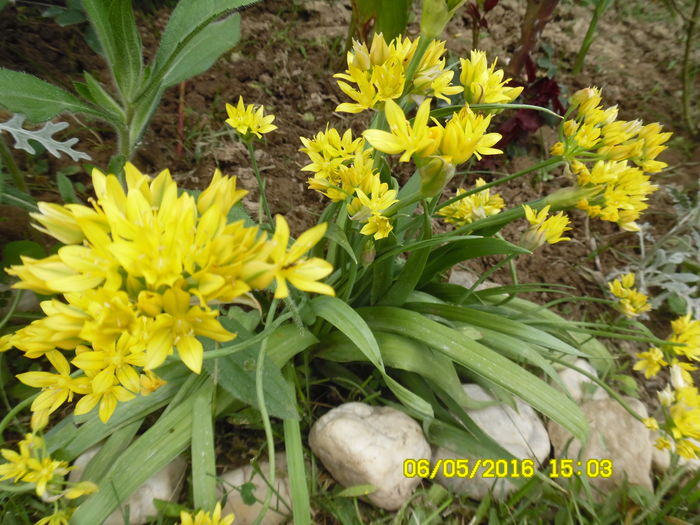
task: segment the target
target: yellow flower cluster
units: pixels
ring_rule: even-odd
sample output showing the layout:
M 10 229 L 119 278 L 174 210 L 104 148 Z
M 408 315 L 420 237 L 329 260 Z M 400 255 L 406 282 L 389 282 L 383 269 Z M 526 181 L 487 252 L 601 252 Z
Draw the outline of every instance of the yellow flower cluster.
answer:
M 489 189 L 484 189 L 461 199 L 445 207 L 438 212 L 439 215 L 445 218 L 445 222 L 459 226 L 497 214 L 504 208 L 505 204 L 501 196 L 497 193 L 491 195 Z M 475 189 L 485 185 L 486 181 L 482 178 L 478 178 L 475 185 Z M 467 191 L 463 188 L 458 188 L 456 196 L 460 196 Z
M 228 125 L 235 129 L 240 136 L 245 140 L 250 140 L 254 134 L 258 138 L 267 133 L 279 128 L 271 123 L 275 120 L 275 115 L 264 115 L 264 106 L 260 106 L 256 111 L 254 105 L 250 104 L 246 106 L 241 95 L 236 106 L 226 103 L 227 114 L 229 118 L 225 121 Z
M 234 514 L 229 514 L 221 518 L 221 504 L 217 503 L 214 510 L 210 513 L 201 510 L 195 514 L 181 511 L 180 516 L 180 525 L 231 525 L 234 521 Z
M 382 214 L 396 202 L 396 190 L 390 190 L 387 183 L 381 183 L 379 174 L 373 167 L 373 149 L 367 147 L 364 139 L 360 137 L 353 139 L 351 130 L 346 130 L 342 135 L 334 128 L 327 128 L 325 132 L 319 132 L 313 139 L 301 138 L 304 147 L 299 150 L 308 155 L 311 162 L 301 170 L 314 172 L 314 176 L 308 179 L 309 188 L 318 191 L 334 202 L 348 201 L 348 212 L 352 219 L 364 224 L 361 230 L 362 234 L 374 236 L 377 240 L 387 237 L 393 228 L 388 218 Z
M 347 71 L 333 76 L 340 79 L 338 83 L 341 90 L 355 102 L 349 103 L 342 103 L 335 109 L 340 112 L 357 113 L 374 107 L 381 102 L 398 98 L 406 91 L 406 70 L 418 47 L 419 39 L 412 41 L 408 38 L 398 37 L 387 44 L 382 34 L 375 34 L 369 50 L 364 42 L 353 41 L 353 49 L 347 53 Z M 433 40 L 428 46 L 413 77 L 410 93 L 418 98 L 427 96 L 440 98 L 447 101 L 449 96 L 462 92 L 463 87 L 450 85 L 455 72 L 445 69 L 445 42 Z
M 520 245 L 529 250 L 532 251 L 546 243 L 553 244 L 563 241 L 570 240 L 570 238 L 562 236 L 565 231 L 572 230 L 569 226 L 569 219 L 564 212 L 560 211 L 555 215 L 548 217 L 550 206 L 549 204 L 536 213 L 529 205 L 523 205 L 525 216 L 530 224 L 530 228 L 525 233 L 520 243 Z
M 635 275 L 632 273 L 627 273 L 620 278 L 608 283 L 609 291 L 618 299 L 617 307 L 627 318 L 632 318 L 651 310 L 651 306 L 648 302 L 648 297 L 634 288 L 635 280 Z
M 47 499 L 56 500 L 60 498 L 73 499 L 97 491 L 97 486 L 90 482 L 68 483 L 62 479 L 72 468 L 64 461 L 59 461 L 52 459 L 46 450 L 45 442 L 40 436 L 33 434 L 26 434 L 24 439 L 19 442 L 17 451 L 9 449 L 1 449 L 0 453 L 6 462 L 0 465 L 0 482 L 11 478 L 14 483 L 31 483 L 35 485 L 36 494 Z
M 644 172 L 657 173 L 668 165 L 655 159 L 666 148 L 663 144 L 669 140 L 671 133 L 663 133 L 659 123 L 644 125 L 639 120 L 631 121 L 617 120 L 618 110 L 616 106 L 604 108 L 600 105 L 602 100 L 601 91 L 597 88 L 585 88 L 572 95 L 570 112 L 576 111 L 575 117 L 565 121 L 561 127 L 563 141 L 553 145 L 551 154 L 564 156 L 569 161 L 580 187 L 591 190 L 591 195 L 578 203 L 578 207 L 586 211 L 590 216 L 617 223 L 622 228 L 629 231 L 639 231 L 635 221 L 646 207 L 646 198 L 658 188 L 649 182 L 650 178 Z M 584 162 L 593 160 L 595 165 L 590 169 Z
M 27 372 L 17 376 L 24 383 L 43 390 L 32 404 L 32 428 L 43 428 L 52 412 L 78 394 L 76 414 L 87 413 L 99 404 L 100 419 L 107 422 L 119 402 L 127 401 L 139 393 L 146 395 L 164 383 L 153 372 L 176 348 L 181 360 L 195 373 L 200 373 L 203 359 L 203 346 L 197 335 L 222 342 L 232 340 L 236 335 L 224 329 L 217 319 L 218 312 L 208 304 L 232 302 L 253 289 L 263 290 L 276 280 L 275 298 L 288 296 L 287 281 L 301 290 L 333 295 L 332 287 L 319 282 L 333 270 L 329 263 L 317 258 L 307 259 L 303 256 L 324 236 L 326 224 L 319 225 L 304 233 L 290 248 L 288 223 L 278 215 L 274 236 L 270 240 L 255 227 L 246 226 L 242 220 L 228 223 L 228 212 L 246 193 L 236 188 L 236 178 L 223 177 L 217 169 L 209 186 L 196 198 L 186 193 L 178 194 L 178 188 L 167 169 L 152 180 L 127 163 L 126 170 L 126 193 L 115 176 L 93 170 L 92 178 L 97 198 L 88 206 L 73 204 L 62 206 L 42 204 L 40 214 L 33 214 L 45 232 L 69 244 L 59 249 L 57 254 L 38 260 L 23 256 L 23 265 L 13 267 L 7 272 L 21 279 L 14 286 L 45 294 L 63 294 L 64 301 L 54 298 L 40 303 L 46 317 L 35 321 L 13 334 L 8 343 L 33 359 L 46 355 L 56 372 Z M 83 373 L 78 375 L 71 372 L 71 363 Z
M 691 314 L 677 318 L 671 325 L 671 334 L 662 348 L 654 347 L 645 352 L 638 353 L 634 369 L 643 372 L 646 378 L 654 377 L 662 367 L 669 367 L 670 384 L 657 394 L 666 415 L 666 423 L 662 425 L 662 430 L 674 438 L 677 452 L 683 457 L 699 459 L 700 449 L 696 440 L 700 440 L 700 394 L 694 383 L 690 372 L 698 368 L 689 362 L 680 361 L 678 357 L 700 362 L 700 320 L 691 319 Z M 671 441 L 663 435 L 656 443 L 657 448 L 671 448 Z
M 461 70 L 460 81 L 464 88 L 464 99 L 467 104 L 498 104 L 509 103 L 516 99 L 522 91 L 523 87 L 506 87 L 510 79 L 503 80 L 504 74 L 503 70 L 496 70 L 497 59 L 489 68 L 485 52 L 477 50 L 471 50 L 469 59 L 460 58 Z

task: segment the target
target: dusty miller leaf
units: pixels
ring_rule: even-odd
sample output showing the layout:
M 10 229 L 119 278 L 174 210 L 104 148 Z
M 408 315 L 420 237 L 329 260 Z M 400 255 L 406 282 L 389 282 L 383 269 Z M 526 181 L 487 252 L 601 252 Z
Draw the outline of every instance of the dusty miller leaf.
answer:
M 23 127 L 26 116 L 19 114 L 14 114 L 10 119 L 4 122 L 0 122 L 0 132 L 5 131 L 11 134 L 15 140 L 14 148 L 22 149 L 31 154 L 36 154 L 34 147 L 30 144 L 29 140 L 34 140 L 43 145 L 49 153 L 58 158 L 61 152 L 67 155 L 74 161 L 82 159 L 90 160 L 91 156 L 71 148 L 79 141 L 76 137 L 65 141 L 59 141 L 53 138 L 54 134 L 68 127 L 68 123 L 64 122 L 55 123 L 48 121 L 42 128 L 35 130 L 28 130 Z

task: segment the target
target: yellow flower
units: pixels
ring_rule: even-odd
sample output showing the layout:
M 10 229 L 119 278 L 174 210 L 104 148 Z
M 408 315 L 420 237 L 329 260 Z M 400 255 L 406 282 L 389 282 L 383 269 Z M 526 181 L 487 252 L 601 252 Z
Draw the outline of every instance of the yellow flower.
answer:
M 461 69 L 460 81 L 464 87 L 464 93 L 465 101 L 469 104 L 478 104 L 509 103 L 516 99 L 522 91 L 523 87 L 505 87 L 510 79 L 503 80 L 504 74 L 503 70 L 495 70 L 497 62 L 495 59 L 489 69 L 485 52 L 477 50 L 471 50 L 469 59 L 460 59 Z
M 54 203 L 41 202 L 37 203 L 40 213 L 30 213 L 31 217 L 43 226 L 34 226 L 36 229 L 53 237 L 64 244 L 78 244 L 82 242 L 85 236 L 74 216 L 68 207 L 59 205 Z
M 69 507 L 64 509 L 56 511 L 56 512 L 37 521 L 35 525 L 69 525 L 71 516 L 75 509 Z
M 253 134 L 258 138 L 262 138 L 262 134 L 266 134 L 278 128 L 271 123 L 275 120 L 275 115 L 264 115 L 264 106 L 261 106 L 256 110 L 252 104 L 244 105 L 242 96 L 240 96 L 236 108 L 227 102 L 226 107 L 228 118 L 225 122 L 235 129 L 244 140 L 249 140 Z
M 647 379 L 656 375 L 662 366 L 666 366 L 668 363 L 664 360 L 664 356 L 662 352 L 659 348 L 653 347 L 645 352 L 637 353 L 636 356 L 639 360 L 633 367 L 634 370 L 642 371 Z
M 153 332 L 150 340 L 146 344 L 145 369 L 154 369 L 161 365 L 168 355 L 173 352 L 173 347 L 177 348 L 179 356 L 186 366 L 196 373 L 200 373 L 203 359 L 203 344 L 194 336 L 199 335 L 221 342 L 232 340 L 236 335 L 224 329 L 216 318 L 218 312 L 195 305 L 190 307 L 190 294 L 179 288 L 174 287 L 166 290 L 163 296 L 163 313 L 157 316 L 153 325 Z M 138 392 L 138 376 L 133 383 Z
M 692 371 L 697 370 L 697 367 L 689 363 L 679 361 L 675 356 L 670 363 L 670 373 L 671 383 L 675 389 L 679 389 L 693 385 L 693 379 L 690 373 Z
M 700 451 L 700 447 L 691 441 L 689 440 L 683 440 L 677 442 L 676 447 L 676 452 L 682 457 L 689 459 L 699 459 L 698 454 Z
M 90 494 L 94 493 L 98 491 L 98 487 L 93 483 L 89 481 L 82 481 L 84 482 L 79 482 L 69 487 L 63 494 L 67 499 L 76 499 L 84 495 Z
M 153 372 L 149 370 L 146 370 L 145 373 L 140 375 L 140 394 L 144 396 L 150 395 L 150 394 L 167 383 L 166 381 L 159 377 Z
M 700 321 L 695 319 L 691 320 L 691 314 L 689 313 L 685 316 L 680 317 L 671 323 L 672 335 L 668 338 L 668 342 L 680 344 L 686 346 L 673 346 L 672 349 L 677 355 L 682 355 L 691 360 L 700 361 Z
M 374 213 L 368 218 L 366 223 L 360 231 L 361 234 L 369 236 L 373 236 L 375 240 L 379 240 L 388 237 L 389 233 L 393 230 L 393 226 L 388 218 L 380 214 Z
M 445 217 L 445 222 L 456 225 L 468 224 L 476 220 L 497 214 L 504 208 L 505 204 L 500 194 L 494 193 L 492 196 L 489 189 L 485 189 L 457 201 L 445 207 L 438 212 L 438 215 Z M 486 184 L 484 178 L 478 178 L 474 188 L 478 188 Z M 457 196 L 467 192 L 464 188 L 457 189 Z
M 461 111 L 454 113 L 453 117 L 447 122 L 441 135 L 441 139 L 439 148 L 441 156 L 448 162 L 457 165 L 464 163 L 474 155 L 479 161 L 483 155 L 499 154 L 503 151 L 492 147 L 503 137 L 497 133 L 485 133 L 491 121 L 492 116 L 477 115 L 465 107 Z
M 114 376 L 106 376 L 102 382 L 93 384 L 92 391 L 81 398 L 77 403 L 74 411 L 76 415 L 86 414 L 92 410 L 99 404 L 98 414 L 101 421 L 106 424 L 116 408 L 118 402 L 125 402 L 133 399 L 135 395 L 123 387 L 118 385 Z
M 195 514 L 181 511 L 180 515 L 181 525 L 231 525 L 234 520 L 234 514 L 229 514 L 221 518 L 221 504 L 217 503 L 213 512 L 209 513 L 202 510 Z
M 374 129 L 370 129 L 363 132 L 364 138 L 377 150 L 390 154 L 401 154 L 400 162 L 407 162 L 414 153 L 423 156 L 430 155 L 437 147 L 429 132 L 428 121 L 430 114 L 431 99 L 426 99 L 419 107 L 413 125 L 409 123 L 400 107 L 391 100 L 387 100 L 385 104 L 386 117 L 390 128 L 390 132 Z
M 29 458 L 27 462 L 28 472 L 23 476 L 22 481 L 36 484 L 36 494 L 42 497 L 45 493 L 48 485 L 56 476 L 63 476 L 69 472 L 68 462 L 52 460 L 50 457 L 46 456 L 40 459 L 36 458 Z
M 338 85 L 343 93 L 355 101 L 354 103 L 341 103 L 336 108 L 337 112 L 359 113 L 374 106 L 378 102 L 379 98 L 376 87 L 373 83 L 372 75 L 369 71 L 362 70 L 349 64 L 346 73 L 336 74 L 334 77 L 346 80 L 357 85 L 358 89 L 353 89 L 351 85 L 346 82 L 338 81 Z
M 6 334 L 1 336 L 0 337 L 0 353 L 7 351 L 13 347 L 14 346 L 12 341 L 13 335 L 14 334 Z
M 568 217 L 561 211 L 551 217 L 547 217 L 551 205 L 546 206 L 537 213 L 527 205 L 523 205 L 525 216 L 531 226 L 524 235 L 520 245 L 531 251 L 546 243 L 552 244 L 571 239 L 562 236 L 564 232 L 570 230 Z
M 619 299 L 617 306 L 620 311 L 629 318 L 635 317 L 644 312 L 651 310 L 651 306 L 648 302 L 648 297 L 634 288 L 635 276 L 633 273 L 627 273 L 620 278 L 614 280 L 608 284 L 611 293 Z
M 655 442 L 654 446 L 659 450 L 670 450 L 672 446 L 671 442 L 668 438 L 664 437 L 659 437 Z
M 275 231 L 272 241 L 273 246 L 270 256 L 273 266 L 273 275 L 277 285 L 274 297 L 280 299 L 285 298 L 289 295 L 287 281 L 300 290 L 334 296 L 335 292 L 331 286 L 318 282 L 332 272 L 332 265 L 323 259 L 317 258 L 306 259 L 302 257 L 320 241 L 325 233 L 327 226 L 324 222 L 306 231 L 287 249 L 290 234 L 288 224 L 283 216 L 277 214 Z
M 656 419 L 652 417 L 642 418 L 642 422 L 646 427 L 647 428 L 651 430 L 658 430 L 659 428 L 658 423 Z

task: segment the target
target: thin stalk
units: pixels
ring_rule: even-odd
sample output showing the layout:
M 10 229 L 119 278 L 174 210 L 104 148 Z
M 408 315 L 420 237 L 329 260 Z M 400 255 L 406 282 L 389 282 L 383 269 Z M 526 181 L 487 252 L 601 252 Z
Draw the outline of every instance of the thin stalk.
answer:
M 20 289 L 16 291 L 11 304 L 6 314 L 0 321 L 0 329 L 2 329 L 9 319 L 13 317 L 16 310 L 23 294 L 23 290 Z
M 264 362 L 266 355 L 268 338 L 265 338 L 262 342 L 256 365 L 256 393 L 259 409 L 265 432 L 268 454 L 269 471 L 268 475 L 269 483 L 265 498 L 261 510 L 253 524 L 254 525 L 259 525 L 269 509 L 275 483 L 276 475 L 274 440 L 269 415 L 266 407 L 264 393 L 263 376 Z M 265 327 L 272 325 L 274 318 L 278 300 L 274 298 L 268 311 Z
M 17 404 L 0 422 L 0 440 L 4 441 L 3 433 L 6 428 L 13 419 L 28 406 L 38 397 L 39 393 L 33 395 Z
M 29 193 L 22 173 L 17 166 L 3 136 L 0 140 L 0 159 L 11 175 L 14 183 L 17 188 L 24 193 Z
M 532 172 L 546 168 L 553 168 L 565 163 L 562 157 L 557 156 L 515 173 L 495 180 L 491 182 L 473 189 L 469 190 L 442 203 L 437 207 L 437 211 L 451 204 L 476 193 L 480 192 L 495 186 L 508 182 Z
M 259 199 L 258 222 L 261 226 L 263 219 L 263 210 L 271 226 L 273 224 L 272 215 L 268 203 L 266 195 L 265 184 L 260 173 L 255 156 L 255 151 L 252 142 L 246 142 L 247 147 L 252 168 L 258 183 L 259 191 Z
M 683 89 L 682 93 L 683 109 L 683 114 L 686 125 L 691 134 L 695 135 L 697 131 L 697 127 L 693 121 L 691 113 L 691 99 L 693 91 L 693 75 L 691 69 L 691 54 L 698 17 L 698 13 L 700 10 L 700 0 L 695 0 L 691 17 L 688 21 L 682 66 L 682 81 Z
M 612 0 L 598 0 L 585 36 L 577 56 L 575 62 L 572 72 L 577 75 L 581 72 L 585 58 L 592 43 L 595 37 L 598 22 L 605 12 L 612 4 Z
M 299 421 L 292 419 L 284 419 L 283 425 L 285 445 L 292 501 L 293 522 L 298 525 L 310 525 L 311 510 L 304 462 L 302 441 Z M 290 362 L 285 368 L 285 374 L 288 384 L 294 386 L 295 367 Z

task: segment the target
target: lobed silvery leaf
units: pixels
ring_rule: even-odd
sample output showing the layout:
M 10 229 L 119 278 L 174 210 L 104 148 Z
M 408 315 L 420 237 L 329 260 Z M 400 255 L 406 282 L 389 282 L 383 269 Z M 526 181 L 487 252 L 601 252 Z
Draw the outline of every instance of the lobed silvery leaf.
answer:
M 29 140 L 34 140 L 41 144 L 55 157 L 59 158 L 61 153 L 68 155 L 72 160 L 77 162 L 81 159 L 89 160 L 92 158 L 85 153 L 77 151 L 72 148 L 78 141 L 76 137 L 65 141 L 56 140 L 52 135 L 68 127 L 68 123 L 64 122 L 55 123 L 49 121 L 42 128 L 35 130 L 28 130 L 23 127 L 26 117 L 20 114 L 14 114 L 10 119 L 4 122 L 0 122 L 0 132 L 5 131 L 12 135 L 15 141 L 14 147 L 26 151 L 31 154 L 36 154 L 34 147 L 30 144 Z

